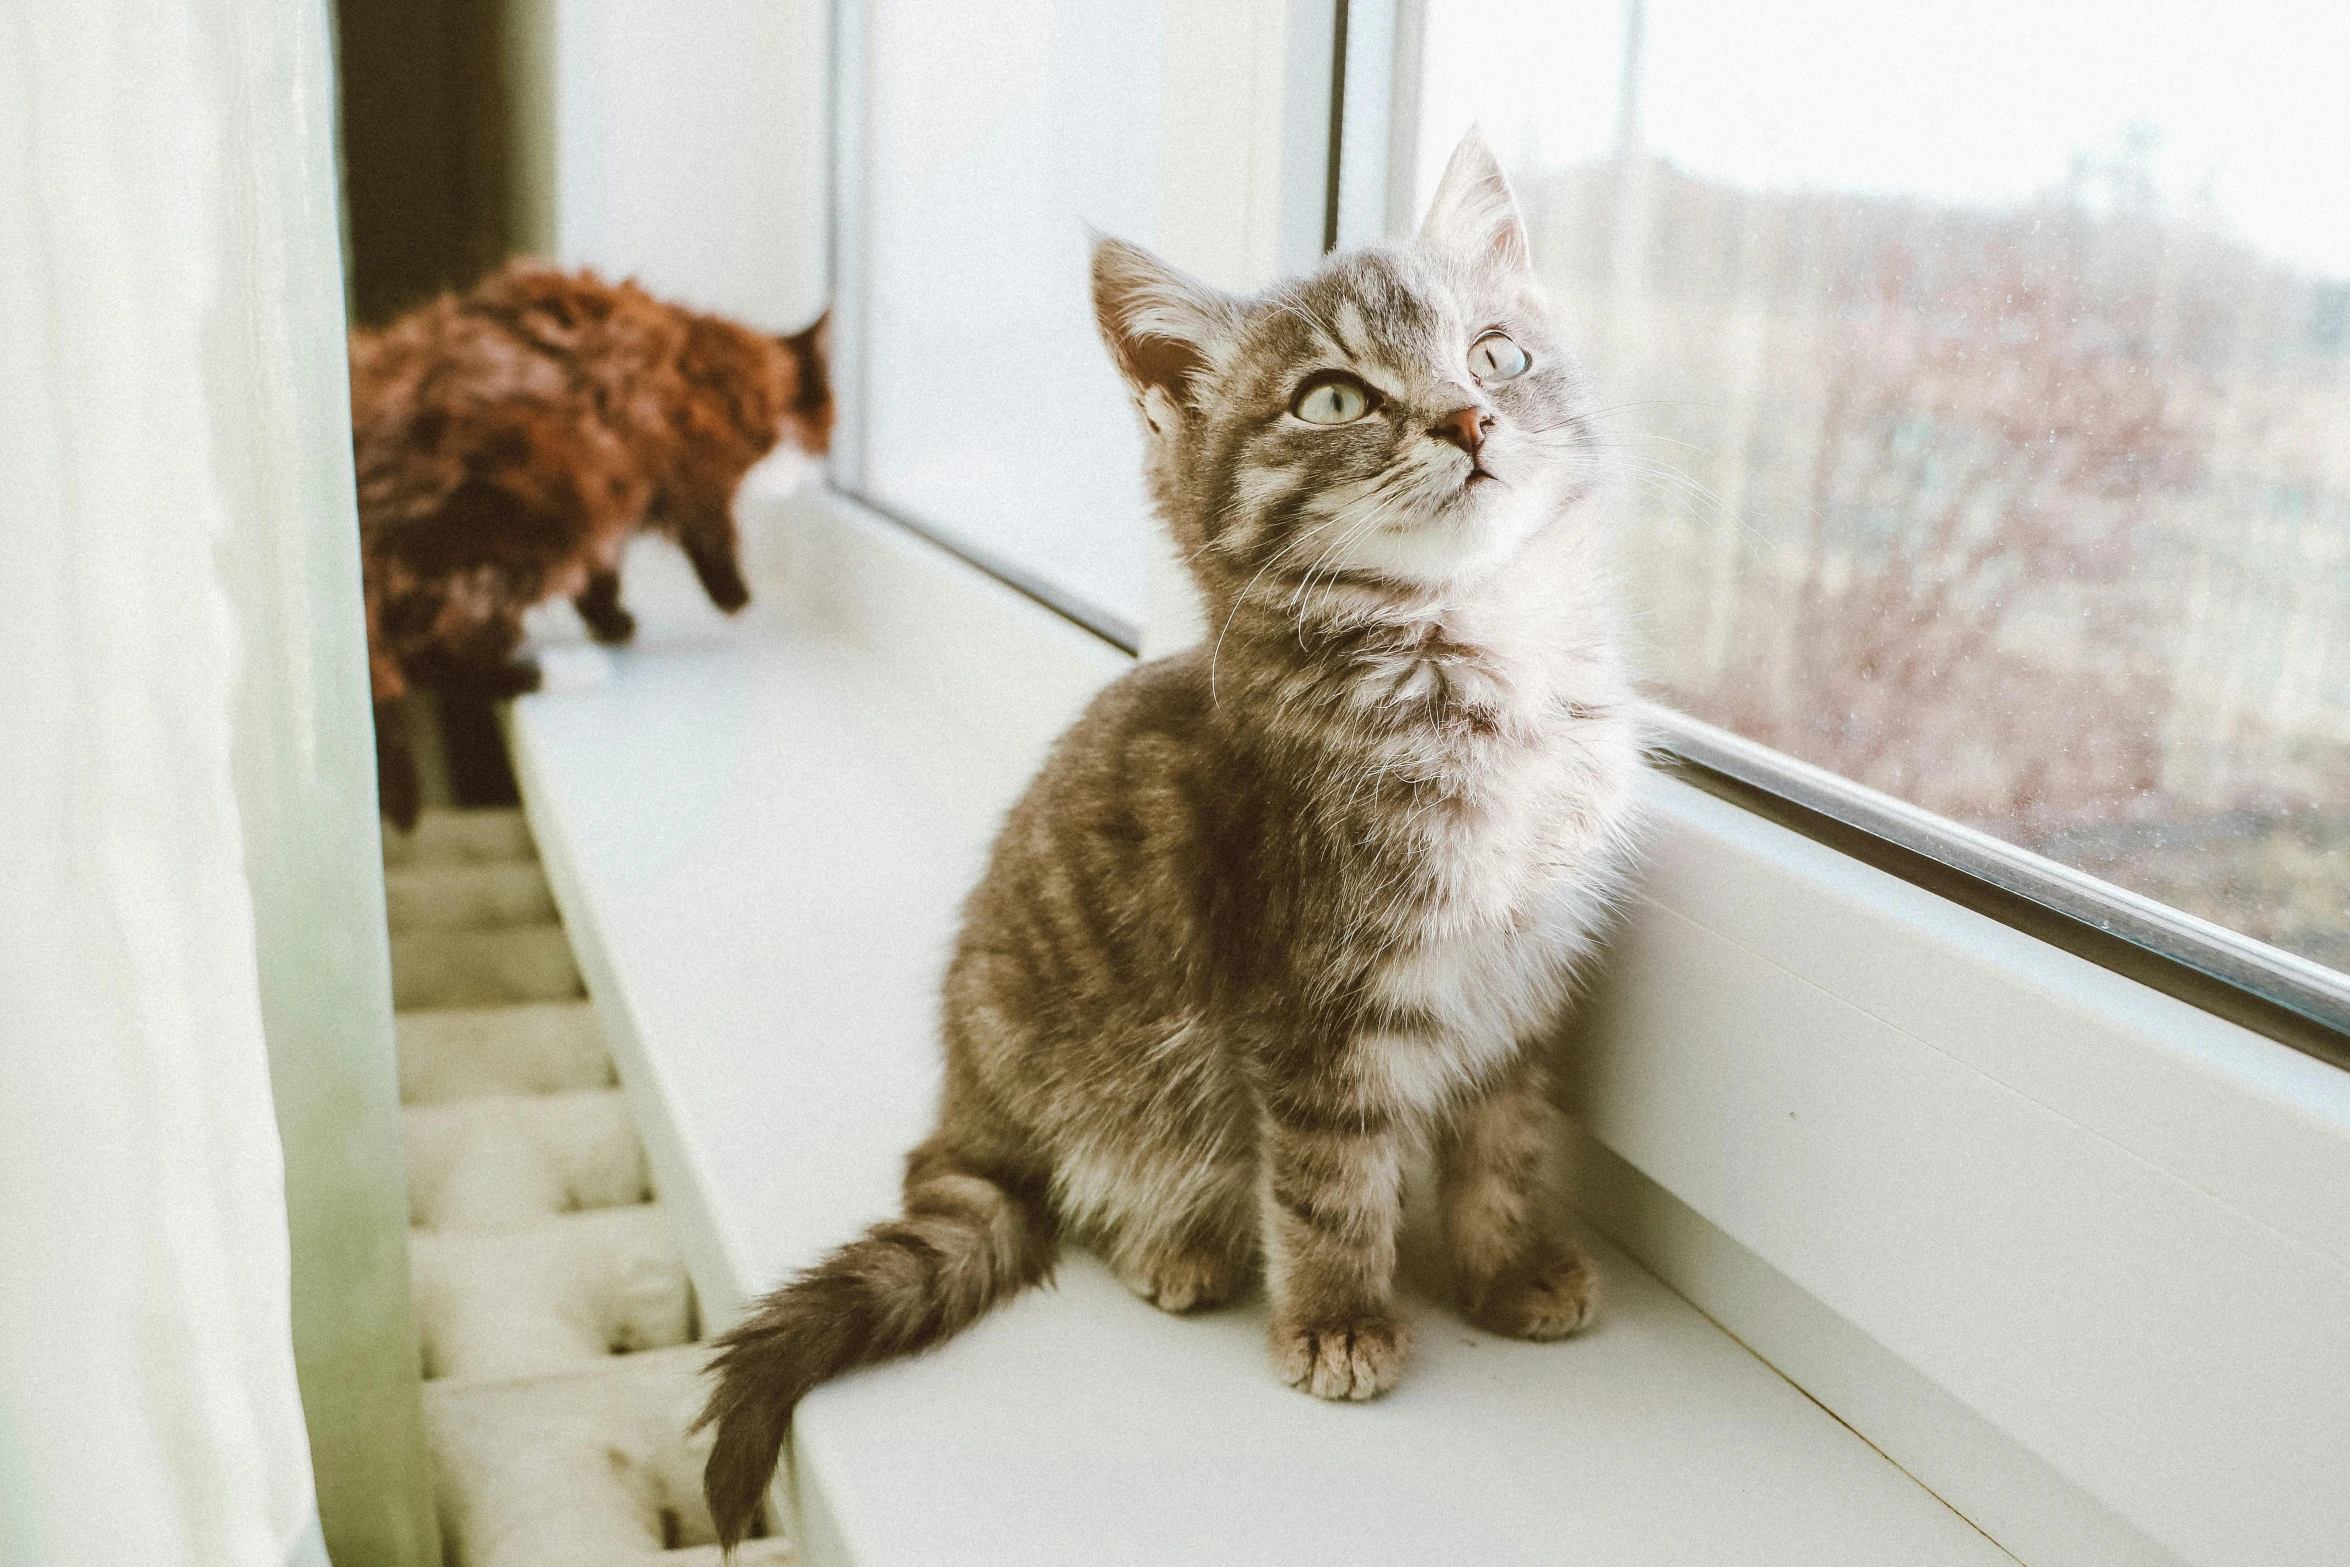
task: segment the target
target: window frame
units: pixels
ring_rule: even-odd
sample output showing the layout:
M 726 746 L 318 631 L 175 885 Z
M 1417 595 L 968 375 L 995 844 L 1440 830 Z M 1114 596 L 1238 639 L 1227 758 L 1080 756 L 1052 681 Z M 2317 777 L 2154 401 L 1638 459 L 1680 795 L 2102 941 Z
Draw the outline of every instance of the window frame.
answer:
M 2350 977 L 1960 824 L 1669 708 L 1651 706 L 1649 724 L 1677 775 L 1705 790 L 1918 886 L 2342 1070 L 2350 1071 Z

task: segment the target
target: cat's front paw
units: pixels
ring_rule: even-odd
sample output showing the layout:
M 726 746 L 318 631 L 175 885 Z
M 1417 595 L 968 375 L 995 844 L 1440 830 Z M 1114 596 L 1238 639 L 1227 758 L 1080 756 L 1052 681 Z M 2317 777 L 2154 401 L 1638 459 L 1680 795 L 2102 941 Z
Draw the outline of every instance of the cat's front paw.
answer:
M 1537 1341 L 1564 1338 L 1588 1326 L 1598 1313 L 1599 1275 L 1590 1262 L 1578 1252 L 1564 1251 L 1510 1272 L 1471 1293 L 1464 1303 L 1464 1314 L 1475 1325 L 1506 1336 Z
M 633 638 L 637 623 L 633 614 L 623 607 L 612 605 L 583 615 L 590 633 L 596 641 L 609 645 L 624 645 Z
M 751 594 L 738 566 L 724 561 L 706 563 L 697 561 L 698 574 L 708 596 L 717 608 L 730 615 L 738 612 L 749 603 Z
M 1272 1350 L 1276 1372 L 1291 1386 L 1330 1400 L 1366 1400 L 1390 1390 L 1399 1380 L 1409 1355 L 1410 1337 L 1407 1323 L 1384 1313 L 1345 1324 L 1310 1326 L 1275 1321 L 1272 1332 Z

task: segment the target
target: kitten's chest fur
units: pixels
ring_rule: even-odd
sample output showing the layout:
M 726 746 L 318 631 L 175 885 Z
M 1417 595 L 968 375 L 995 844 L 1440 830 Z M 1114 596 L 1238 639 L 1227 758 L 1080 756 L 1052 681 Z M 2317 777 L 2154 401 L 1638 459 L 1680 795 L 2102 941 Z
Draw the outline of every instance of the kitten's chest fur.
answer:
M 1301 921 L 1299 956 L 1313 971 L 1290 978 L 1351 999 L 1335 1066 L 1358 1077 L 1362 1091 L 1402 1114 L 1423 1114 L 1506 1069 L 1520 1048 L 1559 1014 L 1575 964 L 1588 951 L 1621 878 L 1639 756 L 1613 660 L 1569 649 L 1512 653 L 1435 633 L 1316 674 L 1319 720 L 1310 726 L 1312 863 L 1327 859 L 1330 897 L 1297 900 L 1313 917 Z

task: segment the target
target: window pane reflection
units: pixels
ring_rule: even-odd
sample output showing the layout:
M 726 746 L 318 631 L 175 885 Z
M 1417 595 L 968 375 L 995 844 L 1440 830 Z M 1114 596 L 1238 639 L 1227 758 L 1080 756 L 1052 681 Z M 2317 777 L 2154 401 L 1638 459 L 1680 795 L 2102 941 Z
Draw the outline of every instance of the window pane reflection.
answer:
M 2338 88 L 2350 21 L 2321 8 L 2055 3 L 1920 9 L 1748 0 L 1510 5 L 1431 0 L 1422 97 L 1422 152 L 1435 159 L 1477 117 L 1511 161 L 1553 296 L 1579 330 L 1612 420 L 1627 480 L 1627 558 L 1657 694 L 1682 710 L 2334 968 L 2350 968 L 2350 97 Z

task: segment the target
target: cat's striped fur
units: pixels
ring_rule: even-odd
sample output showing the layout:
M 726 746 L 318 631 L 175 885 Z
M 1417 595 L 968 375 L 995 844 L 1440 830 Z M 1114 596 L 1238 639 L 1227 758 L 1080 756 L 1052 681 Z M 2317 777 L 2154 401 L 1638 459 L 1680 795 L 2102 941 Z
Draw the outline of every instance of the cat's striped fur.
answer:
M 1210 608 L 1204 645 L 1140 667 L 1101 693 L 1012 812 L 969 904 L 944 991 L 946 1080 L 937 1131 L 909 1161 L 905 1211 L 768 1297 L 721 1342 L 707 1486 L 723 1538 L 736 1539 L 754 1512 L 798 1398 L 842 1369 L 933 1344 L 1048 1270 L 1061 1237 L 1093 1247 L 1138 1294 L 1176 1312 L 1219 1303 L 1264 1276 L 1277 1374 L 1323 1398 L 1367 1399 L 1395 1383 L 1408 1347 L 1392 1298 L 1402 1163 L 1415 1145 L 1434 1149 L 1460 1307 L 1482 1326 L 1535 1339 L 1572 1333 L 1593 1309 L 1593 1269 L 1537 1218 L 1538 1173 L 1550 1135 L 1541 1053 L 1622 874 L 1639 753 L 1617 647 L 1591 400 L 1534 284 L 1519 215 L 1493 157 L 1473 135 L 1457 153 L 1416 243 L 1336 257 L 1311 277 L 1251 300 L 1219 295 L 1112 239 L 1094 252 L 1096 314 L 1145 420 L 1150 485 Z M 1308 424 L 1292 406 L 1302 383 L 1332 369 L 1361 377 L 1376 406 L 1349 425 Z M 1532 358 L 1528 371 L 1496 385 L 1471 374 L 1471 345 L 1498 327 Z

